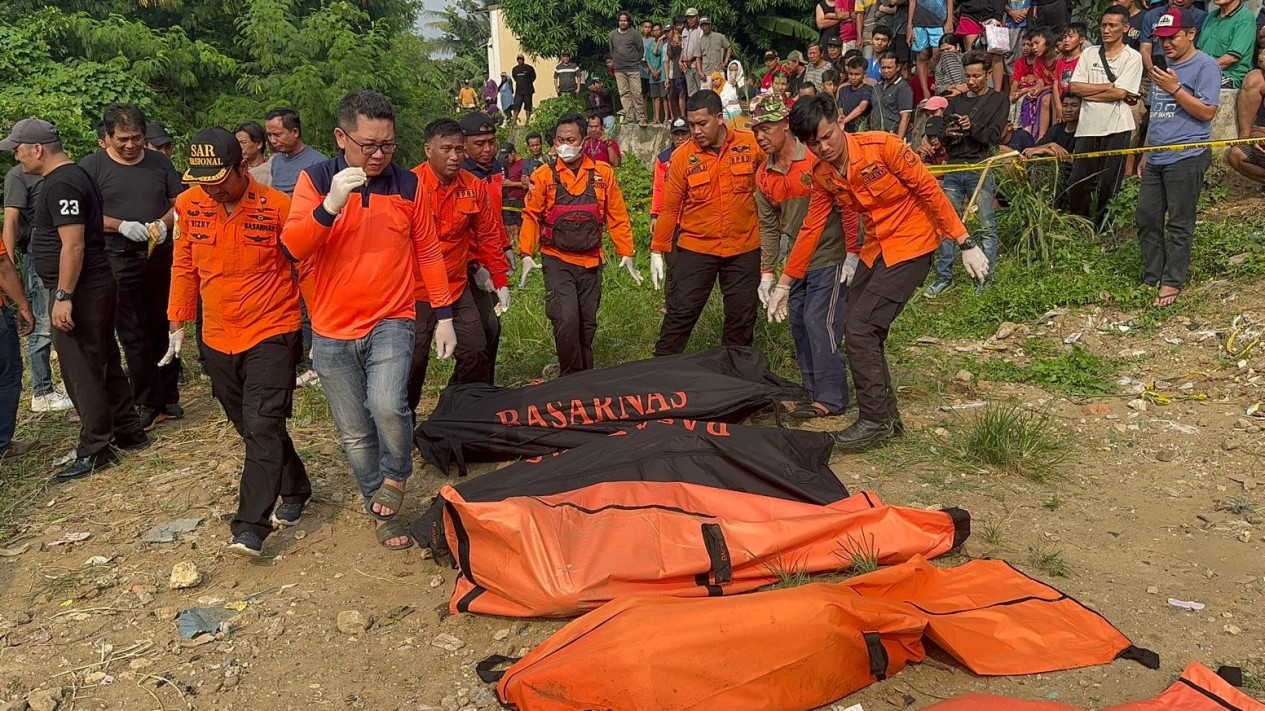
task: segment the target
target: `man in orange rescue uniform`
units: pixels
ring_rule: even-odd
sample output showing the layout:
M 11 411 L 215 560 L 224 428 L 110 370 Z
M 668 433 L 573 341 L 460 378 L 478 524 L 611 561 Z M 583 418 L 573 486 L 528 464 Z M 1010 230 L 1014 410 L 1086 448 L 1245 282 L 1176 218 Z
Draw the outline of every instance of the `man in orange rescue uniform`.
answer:
M 652 185 L 652 196 L 650 212 L 650 228 L 652 235 L 656 228 L 663 201 L 663 187 L 666 181 L 672 155 L 676 149 L 690 140 L 690 131 L 689 126 L 684 117 L 678 117 L 671 122 L 669 126 L 671 142 L 656 158 L 654 166 Z
M 426 162 L 412 169 L 420 180 L 427 208 L 435 218 L 438 237 L 447 272 L 448 288 L 454 300 L 452 306 L 457 342 L 454 383 L 492 383 L 492 367 L 488 359 L 486 334 L 474 294 L 475 285 L 469 282 L 468 263 L 475 261 L 485 266 L 495 284 L 498 301 L 495 307 L 497 316 L 509 308 L 510 298 L 507 276 L 508 265 L 501 247 L 501 226 L 488 195 L 488 183 L 462 168 L 465 157 L 465 140 L 461 127 L 454 119 L 441 118 L 430 122 L 425 129 Z M 416 291 L 417 307 L 416 332 L 411 371 L 408 384 L 408 403 L 411 411 L 416 411 L 421 395 L 437 319 L 424 278 L 418 272 Z
M 551 322 L 562 375 L 594 368 L 592 347 L 602 289 L 602 271 L 605 260 L 602 247 L 602 228 L 608 229 L 621 265 L 639 285 L 643 278 L 635 268 L 633 235 L 622 192 L 610 164 L 592 161 L 583 151 L 587 125 L 579 115 L 573 114 L 562 116 L 556 123 L 554 145 L 558 158 L 537 168 L 530 179 L 531 188 L 526 198 L 519 240 L 523 279 L 536 267 L 533 256 L 539 246 L 546 289 L 546 313 Z
M 340 151 L 333 159 L 304 169 L 295 188 L 291 212 L 282 234 L 282 243 L 298 264 L 313 329 L 313 362 L 365 502 L 366 511 L 379 521 L 377 539 L 382 546 L 397 551 L 414 545 L 403 522 L 395 518 L 403 503 L 405 481 L 412 472 L 412 415 L 406 398 L 413 353 L 417 274 L 421 274 L 437 319 L 435 340 L 439 358 L 452 357 L 457 342 L 446 271 L 429 207 L 417 175 L 391 162 L 396 148 L 394 105 L 380 93 L 358 89 L 341 100 L 334 135 Z
M 812 173 L 813 190 L 808 211 L 794 248 L 812 252 L 832 209 L 837 203 L 859 212 L 864 222 L 866 238 L 848 296 L 845 345 L 860 414 L 856 422 L 835 436 L 836 446 L 845 451 L 858 451 L 900 435 L 903 430 L 883 348 L 890 326 L 916 288 L 923 283 L 944 235 L 959 243 L 966 273 L 981 282 L 988 274 L 988 262 L 982 250 L 975 244 L 938 183 L 906 143 L 885 132 L 846 133 L 833 98 L 820 96 L 799 99 L 790 114 L 791 132 L 820 159 Z M 768 306 L 776 318 L 786 311 L 791 278 L 783 273 Z
M 301 356 L 302 344 L 298 286 L 279 238 L 290 209 L 290 197 L 252 180 L 235 135 L 215 126 L 197 133 L 189 147 L 189 164 L 182 181 L 194 186 L 176 198 L 176 215 L 181 229 L 175 241 L 168 311 L 171 344 L 159 367 L 173 360 L 184 338 L 183 324 L 196 318 L 199 297 L 203 306 L 202 350 L 214 395 L 247 446 L 240 484 L 238 510 L 230 525 L 233 536 L 229 549 L 248 556 L 259 557 L 272 525 L 297 526 L 312 491 L 308 476 L 287 431 L 286 419 L 291 415 L 295 368 Z
M 757 293 L 760 277 L 760 237 L 754 199 L 756 168 L 765 159 L 751 132 L 727 127 L 723 121 L 720 97 L 708 90 L 689 97 L 686 109 L 692 140 L 674 152 L 663 191 L 663 201 L 651 242 L 651 282 L 657 289 L 665 279 L 666 266 L 664 255 L 672 249 L 672 237 L 680 225 L 671 270 L 667 275 L 666 312 L 654 353 L 657 357 L 682 353 L 717 280 L 724 299 L 723 345 L 751 346 L 758 309 Z

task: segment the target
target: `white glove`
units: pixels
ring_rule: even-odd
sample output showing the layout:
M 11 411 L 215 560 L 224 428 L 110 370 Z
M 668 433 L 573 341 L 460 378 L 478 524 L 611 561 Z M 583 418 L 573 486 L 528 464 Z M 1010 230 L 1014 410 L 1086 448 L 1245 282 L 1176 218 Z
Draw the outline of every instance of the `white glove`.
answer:
M 169 333 L 169 346 L 165 354 L 157 365 L 161 367 L 168 365 L 178 358 L 186 335 L 182 328 Z
M 438 320 L 434 336 L 436 352 L 439 359 L 447 359 L 453 357 L 457 343 L 457 339 L 452 318 Z
M 352 192 L 367 183 L 368 178 L 363 169 L 358 167 L 347 167 L 333 176 L 329 191 L 323 202 L 324 209 L 331 214 L 337 215 L 347 203 Z
M 659 290 L 666 281 L 666 264 L 663 253 L 658 252 L 651 252 L 650 263 L 650 275 L 653 289 Z
M 474 280 L 477 287 L 484 292 L 491 293 L 496 290 L 489 271 L 484 266 L 480 266 L 474 275 Z
M 494 307 L 494 312 L 498 317 L 507 312 L 510 307 L 510 291 L 508 286 L 496 289 L 496 294 L 499 302 Z
M 840 283 L 848 285 L 853 281 L 859 262 L 859 257 L 858 253 L 848 252 L 843 268 L 842 275 Z
M 133 221 L 122 221 L 119 226 L 118 233 L 122 235 L 128 240 L 139 243 L 147 243 L 149 239 L 149 229 L 145 224 Z
M 169 230 L 165 222 L 158 220 L 147 226 L 147 230 L 157 230 L 158 236 L 156 240 L 156 244 L 163 244 L 168 238 L 169 234 Z
M 508 248 L 504 250 L 505 256 L 511 272 L 517 268 L 514 248 Z
M 644 278 L 636 268 L 634 257 L 628 256 L 626 257 L 622 257 L 620 261 L 620 267 L 625 268 L 629 273 L 637 285 L 643 284 Z
M 769 306 L 769 302 L 775 278 L 773 272 L 766 272 L 761 274 L 760 282 L 757 293 L 761 304 L 767 308 Z
M 531 270 L 541 269 L 541 266 L 530 256 L 523 256 L 520 262 L 522 271 L 520 282 L 520 289 L 525 288 L 527 284 Z
M 776 322 L 780 323 L 786 320 L 789 313 L 789 300 L 790 286 L 778 284 L 774 289 L 770 297 L 767 307 L 769 322 Z
M 962 250 L 962 260 L 963 266 L 968 275 L 981 284 L 985 281 L 989 274 L 989 264 L 986 256 L 980 247 L 977 246 L 970 249 Z

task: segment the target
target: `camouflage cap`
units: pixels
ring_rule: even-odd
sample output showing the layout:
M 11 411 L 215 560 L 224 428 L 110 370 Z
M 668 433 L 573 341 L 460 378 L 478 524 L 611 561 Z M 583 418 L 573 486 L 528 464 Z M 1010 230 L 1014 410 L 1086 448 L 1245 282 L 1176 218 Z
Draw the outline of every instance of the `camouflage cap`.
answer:
M 789 111 L 782 98 L 771 94 L 764 94 L 753 100 L 750 107 L 751 113 L 750 125 L 755 126 L 761 124 L 788 120 Z

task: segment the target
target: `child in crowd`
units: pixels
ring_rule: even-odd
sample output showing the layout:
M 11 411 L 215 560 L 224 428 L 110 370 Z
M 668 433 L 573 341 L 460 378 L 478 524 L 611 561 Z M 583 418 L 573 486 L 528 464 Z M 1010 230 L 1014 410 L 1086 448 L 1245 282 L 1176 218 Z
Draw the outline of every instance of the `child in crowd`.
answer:
M 873 30 L 871 38 L 871 46 L 873 53 L 868 62 L 867 66 L 865 83 L 872 87 L 881 81 L 880 66 L 880 59 L 888 50 L 891 44 L 892 30 L 886 25 L 879 25 Z
M 1061 40 L 1058 46 L 1060 55 L 1054 66 L 1054 82 L 1053 105 L 1061 105 L 1062 96 L 1068 92 L 1072 75 L 1079 61 L 1083 44 L 1087 35 L 1087 27 L 1082 23 L 1074 22 L 1061 29 Z
M 909 12 L 910 18 L 908 26 L 910 49 L 915 62 L 917 84 L 922 96 L 929 97 L 931 93 L 929 74 L 932 63 L 938 60 L 939 47 L 945 34 L 943 28 L 947 19 L 953 12 L 953 0 L 909 0 Z
M 1001 25 L 1003 18 L 1006 0 L 958 0 L 957 8 L 959 16 L 956 30 L 963 40 L 962 45 L 965 51 L 971 51 L 975 46 L 976 41 L 986 34 L 986 25 Z M 1004 85 L 1005 71 L 1002 55 L 990 53 L 992 85 L 995 90 L 1001 91 Z
M 771 84 L 771 93 L 776 96 L 780 97 L 788 108 L 792 107 L 794 103 L 794 97 L 789 96 L 789 75 L 786 70 L 779 68 L 773 72 L 773 78 Z
M 849 58 L 845 64 L 847 77 L 847 83 L 838 90 L 837 97 L 837 104 L 843 117 L 846 132 L 857 132 L 867 130 L 867 118 L 872 101 L 872 88 L 866 81 L 867 62 L 862 56 Z
M 1057 54 L 1053 47 L 1053 34 L 1045 27 L 1026 31 L 1022 45 L 1024 54 L 1016 61 L 1012 82 L 1014 89 L 1011 93 L 1011 99 L 1015 112 L 1013 119 L 1017 126 L 1033 135 L 1038 141 L 1048 129 L 1051 121 L 1055 58 Z
M 961 54 L 960 37 L 953 33 L 947 33 L 942 38 L 939 45 L 939 55 L 935 71 L 937 93 L 942 96 L 953 97 L 966 91 L 966 77 Z
M 824 94 L 834 97 L 837 96 L 839 87 L 838 73 L 833 69 L 827 69 L 822 76 L 822 90 Z

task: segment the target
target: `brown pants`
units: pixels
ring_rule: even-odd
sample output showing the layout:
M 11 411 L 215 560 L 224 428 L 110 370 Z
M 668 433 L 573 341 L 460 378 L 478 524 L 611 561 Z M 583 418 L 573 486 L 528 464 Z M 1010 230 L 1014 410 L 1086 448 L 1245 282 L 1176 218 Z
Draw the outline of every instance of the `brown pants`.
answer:
M 853 380 L 860 419 L 883 423 L 897 414 L 897 404 L 884 351 L 885 342 L 892 324 L 916 289 L 925 281 L 936 251 L 888 267 L 880 254 L 871 268 L 860 262 L 850 287 L 847 305 L 845 349 Z

